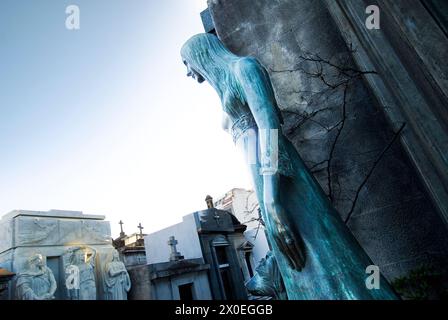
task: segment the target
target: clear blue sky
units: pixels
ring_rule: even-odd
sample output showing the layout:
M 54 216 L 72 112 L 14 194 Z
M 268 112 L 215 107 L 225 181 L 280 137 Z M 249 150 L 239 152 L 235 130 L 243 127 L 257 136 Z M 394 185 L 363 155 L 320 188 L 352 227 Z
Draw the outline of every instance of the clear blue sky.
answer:
M 190 36 L 203 31 L 199 13 L 206 5 L 206 0 L 1 0 L 0 5 L 0 216 L 15 209 L 40 210 L 79 210 L 89 214 L 104 214 L 111 223 L 114 237 L 119 232 L 118 220 L 123 219 L 126 233 L 136 232 L 138 221 L 143 224 L 147 233 L 180 221 L 182 216 L 205 207 L 204 199 L 207 193 L 217 197 L 234 187 L 250 187 L 244 164 L 231 139 L 220 127 L 221 117 L 220 101 L 207 83 L 199 85 L 187 77 L 179 55 L 180 47 Z M 73 3 L 80 7 L 80 30 L 70 31 L 65 28 L 65 8 Z

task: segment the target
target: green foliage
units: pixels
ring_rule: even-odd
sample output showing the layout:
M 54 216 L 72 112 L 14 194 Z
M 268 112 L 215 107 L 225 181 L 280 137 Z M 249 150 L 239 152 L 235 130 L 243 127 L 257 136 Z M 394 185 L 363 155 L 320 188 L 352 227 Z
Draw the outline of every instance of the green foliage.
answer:
M 435 271 L 433 267 L 427 266 L 422 266 L 409 272 L 407 276 L 401 277 L 394 280 L 391 284 L 393 286 L 397 293 L 401 295 L 403 299 L 410 300 L 419 300 L 442 299 L 448 299 L 448 292 L 446 288 L 443 288 L 445 275 Z

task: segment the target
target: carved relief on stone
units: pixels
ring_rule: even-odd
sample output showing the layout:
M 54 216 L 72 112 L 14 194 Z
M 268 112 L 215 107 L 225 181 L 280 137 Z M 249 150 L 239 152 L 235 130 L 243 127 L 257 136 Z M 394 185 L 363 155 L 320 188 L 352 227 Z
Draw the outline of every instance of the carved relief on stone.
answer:
M 95 221 L 81 221 L 81 225 L 83 236 L 83 238 L 87 240 L 87 239 L 93 242 L 106 243 L 110 243 L 112 240 L 111 236 L 106 224 L 102 223 L 99 223 Z
M 67 290 L 67 294 L 70 300 L 97 300 L 95 270 L 95 260 L 97 252 L 94 248 L 86 246 L 81 247 L 70 247 L 64 255 L 64 260 L 66 279 L 65 283 Z
M 2 252 L 10 248 L 12 245 L 11 223 L 8 221 L 0 224 L 0 252 Z
M 64 245 L 68 243 L 72 244 L 75 243 L 83 243 L 83 237 L 81 225 L 79 220 L 63 219 L 61 219 L 59 223 L 59 238 L 58 242 Z
M 38 254 L 34 254 L 29 258 L 27 267 L 21 272 L 18 275 L 16 286 L 16 295 L 18 300 L 49 300 L 54 299 L 54 294 L 56 290 L 57 286 L 53 273 L 46 265 L 45 261 L 42 255 Z
M 131 283 L 129 275 L 125 267 L 124 263 L 120 261 L 118 252 L 115 249 L 107 260 L 103 269 L 104 271 L 103 277 L 104 281 L 105 300 L 127 300 L 127 294 L 131 287 Z
M 44 219 L 36 218 L 19 218 L 18 221 L 18 232 L 17 237 L 18 245 L 38 244 L 44 242 L 49 238 L 56 235 L 57 231 L 58 222 L 53 220 Z

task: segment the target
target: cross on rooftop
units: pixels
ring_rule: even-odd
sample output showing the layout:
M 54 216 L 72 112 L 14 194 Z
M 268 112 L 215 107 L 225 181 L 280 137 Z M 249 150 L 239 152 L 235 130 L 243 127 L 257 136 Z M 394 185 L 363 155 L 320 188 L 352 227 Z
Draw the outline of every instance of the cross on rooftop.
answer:
M 140 229 L 140 236 L 142 239 L 143 235 L 142 231 L 144 228 L 141 224 L 142 223 L 139 223 L 139 226 L 138 224 L 137 228 Z
M 219 214 L 217 213 L 219 212 L 215 212 L 213 217 L 216 221 L 217 225 L 219 225 L 220 218 L 221 218 Z
M 168 242 L 167 242 L 168 244 L 171 248 L 170 261 L 176 261 L 181 260 L 184 258 L 179 251 L 178 253 L 177 250 L 176 246 L 178 243 L 174 236 L 170 236 Z
M 119 221 L 121 231 L 120 234 L 120 236 L 124 236 L 125 235 L 123 231 L 123 226 L 121 226 L 125 223 L 122 222 L 122 220 Z
M 176 237 L 172 236 L 169 239 L 168 244 L 171 248 L 172 253 L 178 252 L 177 251 L 176 246 L 178 243 L 178 241 L 174 238 Z

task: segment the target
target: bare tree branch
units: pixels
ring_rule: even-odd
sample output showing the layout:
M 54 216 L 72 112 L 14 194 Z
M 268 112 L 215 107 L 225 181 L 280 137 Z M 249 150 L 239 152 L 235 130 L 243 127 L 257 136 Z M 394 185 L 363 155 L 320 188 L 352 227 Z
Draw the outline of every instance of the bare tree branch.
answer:
M 357 201 L 360 193 L 362 189 L 365 185 L 374 171 L 379 162 L 381 161 L 385 154 L 391 147 L 396 140 L 400 135 L 404 128 L 406 124 L 407 123 L 403 123 L 397 132 L 396 132 L 391 140 L 388 144 L 379 155 L 375 161 L 374 162 L 370 170 L 362 182 L 359 186 L 356 192 L 354 200 L 352 202 L 352 206 L 347 216 L 344 221 L 346 223 L 348 222 L 352 215 L 356 206 Z

